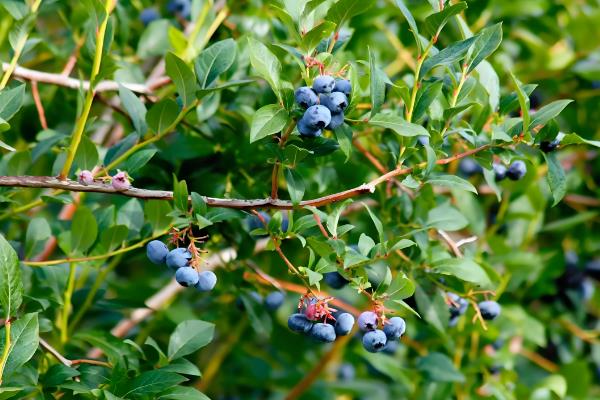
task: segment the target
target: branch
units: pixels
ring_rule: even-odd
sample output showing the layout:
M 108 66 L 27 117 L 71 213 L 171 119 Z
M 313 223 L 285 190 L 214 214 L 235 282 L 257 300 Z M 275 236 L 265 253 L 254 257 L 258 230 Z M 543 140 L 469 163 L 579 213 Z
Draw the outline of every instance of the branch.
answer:
M 39 340 L 39 344 L 44 348 L 59 361 L 64 365 L 70 367 L 81 364 L 86 364 L 102 366 L 109 368 L 113 367 L 107 362 L 97 360 L 85 359 L 79 359 L 71 360 L 61 355 L 58 351 L 42 338 L 40 336 Z

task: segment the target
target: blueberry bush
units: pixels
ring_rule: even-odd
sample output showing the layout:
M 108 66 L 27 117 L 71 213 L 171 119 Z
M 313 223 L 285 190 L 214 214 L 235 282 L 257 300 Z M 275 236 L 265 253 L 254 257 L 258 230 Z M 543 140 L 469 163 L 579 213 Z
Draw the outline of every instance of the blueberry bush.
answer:
M 600 274 L 600 125 L 600 5 L 596 0 L 467 1 L 445 0 L 130 0 L 0 0 L 0 399 L 479 399 L 600 399 L 600 295 L 595 290 Z

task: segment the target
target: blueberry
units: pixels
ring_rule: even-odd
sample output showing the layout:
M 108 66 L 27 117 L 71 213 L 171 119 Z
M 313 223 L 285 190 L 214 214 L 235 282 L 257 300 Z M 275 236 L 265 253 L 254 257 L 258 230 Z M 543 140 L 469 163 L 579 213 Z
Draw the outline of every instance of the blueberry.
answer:
M 466 311 L 468 307 L 468 301 L 453 293 L 448 293 L 448 297 L 453 301 L 449 306 L 450 318 L 453 318 L 457 316 L 463 315 Z
M 491 344 L 491 345 L 494 350 L 498 351 L 502 348 L 504 344 L 504 340 L 500 339 L 498 339 Z
M 464 158 L 460 160 L 459 167 L 459 171 L 463 176 L 470 177 L 474 175 L 482 172 L 482 168 L 474 159 L 470 158 Z
M 483 319 L 488 320 L 492 320 L 496 318 L 501 312 L 501 307 L 497 302 L 493 301 L 483 301 L 478 304 Z
M 398 340 L 404 333 L 406 329 L 406 324 L 403 318 L 399 317 L 392 317 L 384 326 L 383 330 L 388 340 Z
M 527 171 L 527 168 L 525 162 L 521 160 L 517 160 L 512 163 L 509 167 L 507 171 L 506 175 L 509 179 L 514 180 L 514 181 L 519 180 L 524 177 Z
M 354 379 L 356 374 L 355 373 L 355 369 L 353 365 L 349 363 L 342 363 L 339 368 L 337 376 L 339 380 L 344 381 L 350 381 Z
M 377 328 L 377 324 L 378 318 L 377 314 L 371 311 L 365 311 L 359 315 L 358 319 L 358 323 L 359 327 L 362 331 L 372 331 Z
M 541 151 L 545 153 L 551 152 L 555 150 L 558 146 L 560 142 L 558 139 L 556 139 L 552 141 L 542 141 L 539 146 Z
M 344 336 L 348 335 L 351 331 L 354 325 L 355 321 L 354 316 L 348 313 L 340 313 L 336 318 L 335 329 L 335 333 L 340 336 Z
M 331 121 L 327 127 L 326 128 L 326 129 L 333 130 L 337 128 L 343 124 L 344 122 L 345 117 L 343 111 L 342 113 L 332 114 L 331 117 Z
M 323 94 L 319 94 L 320 104 L 328 108 L 332 114 L 338 114 L 343 112 L 347 108 L 348 104 L 348 100 L 345 94 L 338 92 L 333 92 L 331 93 Z
M 298 104 L 305 109 L 318 104 L 318 98 L 314 91 L 310 88 L 306 86 L 298 88 L 295 92 L 295 99 Z
M 372 353 L 378 352 L 383 350 L 387 344 L 387 340 L 386 336 L 384 332 L 380 330 L 374 330 L 368 332 L 363 336 L 362 341 L 363 347 L 368 351 Z
M 326 107 L 321 105 L 316 105 L 308 108 L 304 114 L 301 120 L 305 126 L 313 130 L 319 130 L 325 128 L 331 121 L 331 114 L 330 110 Z
M 191 0 L 172 0 L 167 4 L 167 9 L 170 13 L 177 14 L 183 18 L 188 18 L 191 12 Z
M 160 15 L 158 11 L 154 8 L 150 7 L 151 8 L 146 8 L 141 12 L 139 17 L 144 26 L 146 26 L 152 22 L 160 18 Z
M 257 229 L 265 228 L 265 227 L 262 222 L 256 215 L 252 215 L 247 219 L 248 229 L 251 231 Z M 263 211 L 259 212 L 259 213 L 263 218 L 264 219 L 267 226 L 270 220 L 270 215 Z
M 167 256 L 169 252 L 167 246 L 162 242 L 158 240 L 153 240 L 147 244 L 146 249 L 146 253 L 148 258 L 152 263 L 157 264 L 161 264 L 165 263 Z
M 185 248 L 177 248 L 172 250 L 167 254 L 166 259 L 166 263 L 169 268 L 176 270 L 187 265 L 189 261 L 192 257 L 191 253 Z
M 264 303 L 267 310 L 273 312 L 277 310 L 283 303 L 285 299 L 285 294 L 280 291 L 274 291 L 270 293 L 265 297 Z
M 303 118 L 298 122 L 297 127 L 299 132 L 301 136 L 308 137 L 315 137 L 323 135 L 321 129 L 316 129 L 309 127 L 308 123 Z
M 194 286 L 199 282 L 199 274 L 193 267 L 189 267 L 178 268 L 175 274 L 175 278 L 177 282 L 181 285 L 185 287 L 189 287 Z
M 398 341 L 394 340 L 389 340 L 389 337 L 388 340 L 383 350 L 384 353 L 389 355 L 393 355 L 396 353 L 399 343 L 398 345 Z
M 324 323 L 317 323 L 312 326 L 312 328 L 309 333 L 311 337 L 315 339 L 320 342 L 329 343 L 335 341 L 336 337 L 335 329 L 332 325 Z
M 346 97 L 349 97 L 351 93 L 352 89 L 350 81 L 345 79 L 336 79 L 333 91 L 336 92 L 340 92 L 346 95 Z
M 585 266 L 585 273 L 589 276 L 597 280 L 600 280 L 600 259 L 596 259 L 594 260 L 588 261 Z
M 498 163 L 494 163 L 492 166 L 494 174 L 495 174 L 495 181 L 501 181 L 506 178 L 507 170 L 507 168 L 502 164 Z
M 281 228 L 282 232 L 286 232 L 288 231 L 289 223 L 289 218 L 287 213 L 283 213 L 282 216 Z
M 430 144 L 430 140 L 428 136 L 422 135 L 421 136 L 417 136 L 417 143 L 421 145 L 421 146 L 425 146 Z
M 350 282 L 344 278 L 339 272 L 335 271 L 333 272 L 324 273 L 323 276 L 324 281 L 332 288 L 335 289 L 340 289 L 347 285 Z
M 215 286 L 217 282 L 217 276 L 211 271 L 203 271 L 198 274 L 198 282 L 195 286 L 199 291 L 204 292 L 211 291 Z
M 314 79 L 313 83 L 312 88 L 316 93 L 331 93 L 335 85 L 335 81 L 333 77 L 328 75 L 320 75 Z
M 449 327 L 454 327 L 458 324 L 459 316 L 453 316 L 455 317 L 451 317 L 448 324 Z
M 288 326 L 291 331 L 298 333 L 306 333 L 310 331 L 313 327 L 313 323 L 309 320 L 307 318 L 304 314 L 296 313 L 291 315 L 288 319 Z

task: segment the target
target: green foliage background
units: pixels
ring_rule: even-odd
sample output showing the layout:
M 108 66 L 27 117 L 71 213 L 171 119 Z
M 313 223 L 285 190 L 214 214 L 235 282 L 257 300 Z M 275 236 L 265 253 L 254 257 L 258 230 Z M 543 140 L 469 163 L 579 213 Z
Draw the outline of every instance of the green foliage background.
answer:
M 600 3 L 594 0 L 452 1 L 444 7 L 461 13 L 439 13 L 439 1 L 311 0 L 193 2 L 191 22 L 169 15 L 165 2 L 120 1 L 109 16 L 97 79 L 144 84 L 154 70 L 173 79 L 144 97 L 119 86 L 96 94 L 68 178 L 100 164 L 128 171 L 136 188 L 175 190 L 175 201 L 142 200 L 104 193 L 74 193 L 5 186 L 0 192 L 0 301 L 1 318 L 13 318 L 0 398 L 53 398 L 270 399 L 289 398 L 294 387 L 306 399 L 450 399 L 595 399 L 600 397 L 599 294 L 583 295 L 598 283 L 586 275 L 584 287 L 570 284 L 600 252 L 599 196 L 600 160 L 597 156 L 600 135 Z M 30 82 L 17 74 L 0 93 L 1 142 L 0 176 L 56 176 L 61 172 L 86 100 L 86 90 L 41 82 L 37 85 L 49 128 L 42 129 Z M 0 60 L 9 63 L 20 40 L 28 39 L 17 65 L 59 75 L 73 53 L 77 55 L 72 78 L 89 80 L 97 47 L 96 33 L 107 13 L 101 1 L 42 1 L 38 11 L 31 13 L 32 2 L 0 0 Z M 372 282 L 379 294 L 388 294 L 386 306 L 407 320 L 407 333 L 395 355 L 366 353 L 358 338 L 325 346 L 289 332 L 285 323 L 301 295 L 289 289 L 285 305 L 270 315 L 252 293 L 268 294 L 274 287 L 255 277 L 257 268 L 291 288 L 307 281 L 360 310 L 369 309 L 368 299 L 357 290 Z M 207 207 L 204 200 L 193 194 L 193 211 L 188 210 L 187 193 L 223 198 L 264 199 L 271 195 L 273 164 L 283 164 L 277 179 L 280 197 L 296 203 L 354 188 L 383 174 L 358 150 L 352 139 L 374 156 L 386 171 L 401 165 L 420 167 L 398 178 L 409 191 L 385 183 L 354 201 L 293 210 L 289 232 L 280 230 L 283 213 L 273 210 L 268 232 L 286 256 L 303 273 L 303 281 L 290 273 L 272 245 L 253 255 L 257 239 L 248 228 L 249 211 Z M 151 237 L 165 238 L 167 228 L 193 225 L 196 234 L 208 234 L 206 258 L 215 265 L 219 283 L 212 293 L 184 290 L 166 298 L 152 314 L 133 324 L 122 338 L 108 332 L 170 283 L 172 273 L 147 261 L 142 245 Z M 302 114 L 293 105 L 292 90 L 309 82 L 318 72 L 304 68 L 299 55 L 314 52 L 331 72 L 347 67 L 354 89 L 345 127 L 318 141 L 302 140 L 295 130 L 283 147 L 274 138 Z M 458 161 L 436 166 L 433 162 L 489 143 L 502 145 L 476 153 L 475 158 L 489 172 L 493 157 L 501 161 L 527 160 L 528 173 L 522 181 L 495 184 L 490 174 L 457 179 Z M 484 330 L 471 308 L 455 327 L 449 327 L 444 291 L 464 294 L 490 288 L 503 308 L 501 316 Z M 405 121 L 419 53 L 407 19 L 414 17 L 423 51 L 442 20 L 446 22 L 434 47 L 454 49 L 422 76 L 411 123 Z M 466 80 L 454 101 L 462 70 L 456 43 L 488 27 L 489 58 Z M 351 268 L 341 271 L 354 283 L 339 292 L 319 283 L 322 273 L 336 269 L 336 262 Z M 558 130 L 567 135 L 557 152 L 544 156 L 537 147 L 542 137 L 554 137 Z M 448 231 L 455 240 L 476 236 L 477 240 L 461 247 L 464 259 L 454 254 L 437 231 Z M 111 366 L 59 362 L 42 343 L 48 343 L 70 361 L 94 356 Z M 138 20 L 142 8 L 157 7 L 163 17 L 146 27 Z M 59 243 L 47 262 L 32 262 L 52 237 Z M 337 372 L 345 362 L 355 366 L 356 379 L 341 381 Z M 312 214 L 319 215 L 333 241 L 324 239 Z M 577 253 L 576 271 L 566 269 L 565 254 Z M 430 133 L 430 147 L 419 146 L 415 134 Z M 221 264 L 217 257 L 234 248 L 238 256 Z M 527 117 L 536 122 L 513 142 Z M 340 34 L 331 54 L 326 54 L 333 31 Z M 77 204 L 72 218 L 60 214 L 70 204 Z M 6 349 L 6 325 L 0 331 L 0 350 Z M 501 28 L 503 40 L 495 52 L 492 43 Z M 564 99 L 543 113 L 527 112 Z M 99 259 L 73 262 L 59 260 L 95 257 Z M 302 379 L 323 365 L 310 382 Z M 522 95 L 538 84 L 529 101 Z M 368 209 L 358 203 L 371 198 Z

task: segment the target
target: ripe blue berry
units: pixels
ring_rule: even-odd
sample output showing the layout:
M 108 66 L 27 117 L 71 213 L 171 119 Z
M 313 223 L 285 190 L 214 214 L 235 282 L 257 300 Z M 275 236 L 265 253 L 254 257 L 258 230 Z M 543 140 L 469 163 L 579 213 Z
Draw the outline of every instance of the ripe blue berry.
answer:
M 506 174 L 509 179 L 514 180 L 519 180 L 524 177 L 527 171 L 527 168 L 525 162 L 521 160 L 517 160 L 512 163 L 509 167 Z
M 363 336 L 362 341 L 363 347 L 368 351 L 372 353 L 378 352 L 383 350 L 387 343 L 387 338 L 384 332 L 380 330 L 373 330 L 368 332 Z
M 308 108 L 304 114 L 301 120 L 308 128 L 315 130 L 315 129 L 319 130 L 325 128 L 331 121 L 331 114 L 330 110 L 326 107 L 321 105 L 316 105 Z
M 305 109 L 318 104 L 318 98 L 314 91 L 310 88 L 306 86 L 298 88 L 295 92 L 295 100 L 299 105 Z
M 194 286 L 199 282 L 199 275 L 197 271 L 193 268 L 189 267 L 178 268 L 175 274 L 175 278 L 177 282 L 181 285 L 185 287 L 189 287 Z
M 335 81 L 333 77 L 328 75 L 320 75 L 314 79 L 312 89 L 317 93 L 331 93 L 335 85 Z
M 333 130 L 337 128 L 343 124 L 344 122 L 344 114 L 343 112 L 335 114 L 332 114 L 331 118 L 331 122 L 329 124 L 326 128 L 326 129 Z
M 217 282 L 217 276 L 211 271 L 204 271 L 198 274 L 198 281 L 195 286 L 198 290 L 202 292 L 211 291 L 215 286 Z
M 492 165 L 495 176 L 495 181 L 500 181 L 506 178 L 507 173 L 507 169 L 503 164 L 495 163 Z
M 162 242 L 158 240 L 153 240 L 147 244 L 146 249 L 146 253 L 148 258 L 152 263 L 157 264 L 161 264 L 165 263 L 167 256 L 169 252 L 167 246 Z
M 457 325 L 459 320 L 459 316 L 453 316 L 455 317 L 451 317 L 448 324 L 449 327 L 453 327 Z
M 309 333 L 310 336 L 318 341 L 328 343 L 335 341 L 336 337 L 336 334 L 333 326 L 329 324 L 323 323 L 315 323 Z
M 362 331 L 372 331 L 376 329 L 378 322 L 378 318 L 377 314 L 371 311 L 365 311 L 359 315 L 358 319 L 358 323 L 359 327 Z
M 139 17 L 144 26 L 145 26 L 156 20 L 160 18 L 160 15 L 158 11 L 154 8 L 150 7 L 151 8 L 146 8 L 141 12 Z
M 335 83 L 333 91 L 336 92 L 340 92 L 346 95 L 346 97 L 349 97 L 351 93 L 352 89 L 350 81 L 345 79 L 339 79 L 335 81 Z
M 336 318 L 335 329 L 335 333 L 340 336 L 345 336 L 349 334 L 352 330 L 355 322 L 354 316 L 348 313 L 340 313 Z
M 185 248 L 177 248 L 172 250 L 167 254 L 166 259 L 166 263 L 168 267 L 174 270 L 187 266 L 188 262 L 192 257 L 191 253 Z
M 354 379 L 355 377 L 355 369 L 353 365 L 349 363 L 342 363 L 339 368 L 337 376 L 339 380 L 344 381 L 350 381 Z
M 483 319 L 488 320 L 492 320 L 496 318 L 501 312 L 501 306 L 497 302 L 493 301 L 483 301 L 478 304 Z
M 383 350 L 384 353 L 389 355 L 393 355 L 396 353 L 398 346 L 398 341 L 394 340 L 389 340 L 389 338 Z
M 183 18 L 188 18 L 191 12 L 191 0 L 172 0 L 168 3 L 167 8 L 170 13 L 177 14 Z
M 399 317 L 392 317 L 384 326 L 383 330 L 388 340 L 398 340 L 404 333 L 406 329 L 406 324 L 403 318 Z
M 343 112 L 347 108 L 348 104 L 348 100 L 345 94 L 338 92 L 333 92 L 331 93 L 323 94 L 319 94 L 320 104 L 328 108 L 332 114 L 338 114 Z
M 313 324 L 304 314 L 296 313 L 291 315 L 288 319 L 288 326 L 291 331 L 298 333 L 307 333 L 313 328 Z
M 545 153 L 551 152 L 555 150 L 558 146 L 560 142 L 558 139 L 556 139 L 552 141 L 542 141 L 539 146 L 540 146 L 540 150 L 541 150 Z
M 335 271 L 333 272 L 324 273 L 323 276 L 324 281 L 331 287 L 334 289 L 340 289 L 347 285 L 350 282 L 344 278 L 339 272 Z
M 448 297 L 453 301 L 449 306 L 450 317 L 453 318 L 457 316 L 463 315 L 466 311 L 468 307 L 468 301 L 453 293 L 448 293 Z
M 298 123 L 297 126 L 299 132 L 301 136 L 308 137 L 317 137 L 322 135 L 322 131 L 321 129 L 317 129 L 310 127 L 303 117 Z
M 267 310 L 273 312 L 277 310 L 283 303 L 285 299 L 285 294 L 280 291 L 276 291 L 269 293 L 265 298 L 264 303 Z
M 482 173 L 482 168 L 474 159 L 470 158 L 462 158 L 459 164 L 459 171 L 463 176 L 470 177 L 478 173 Z

